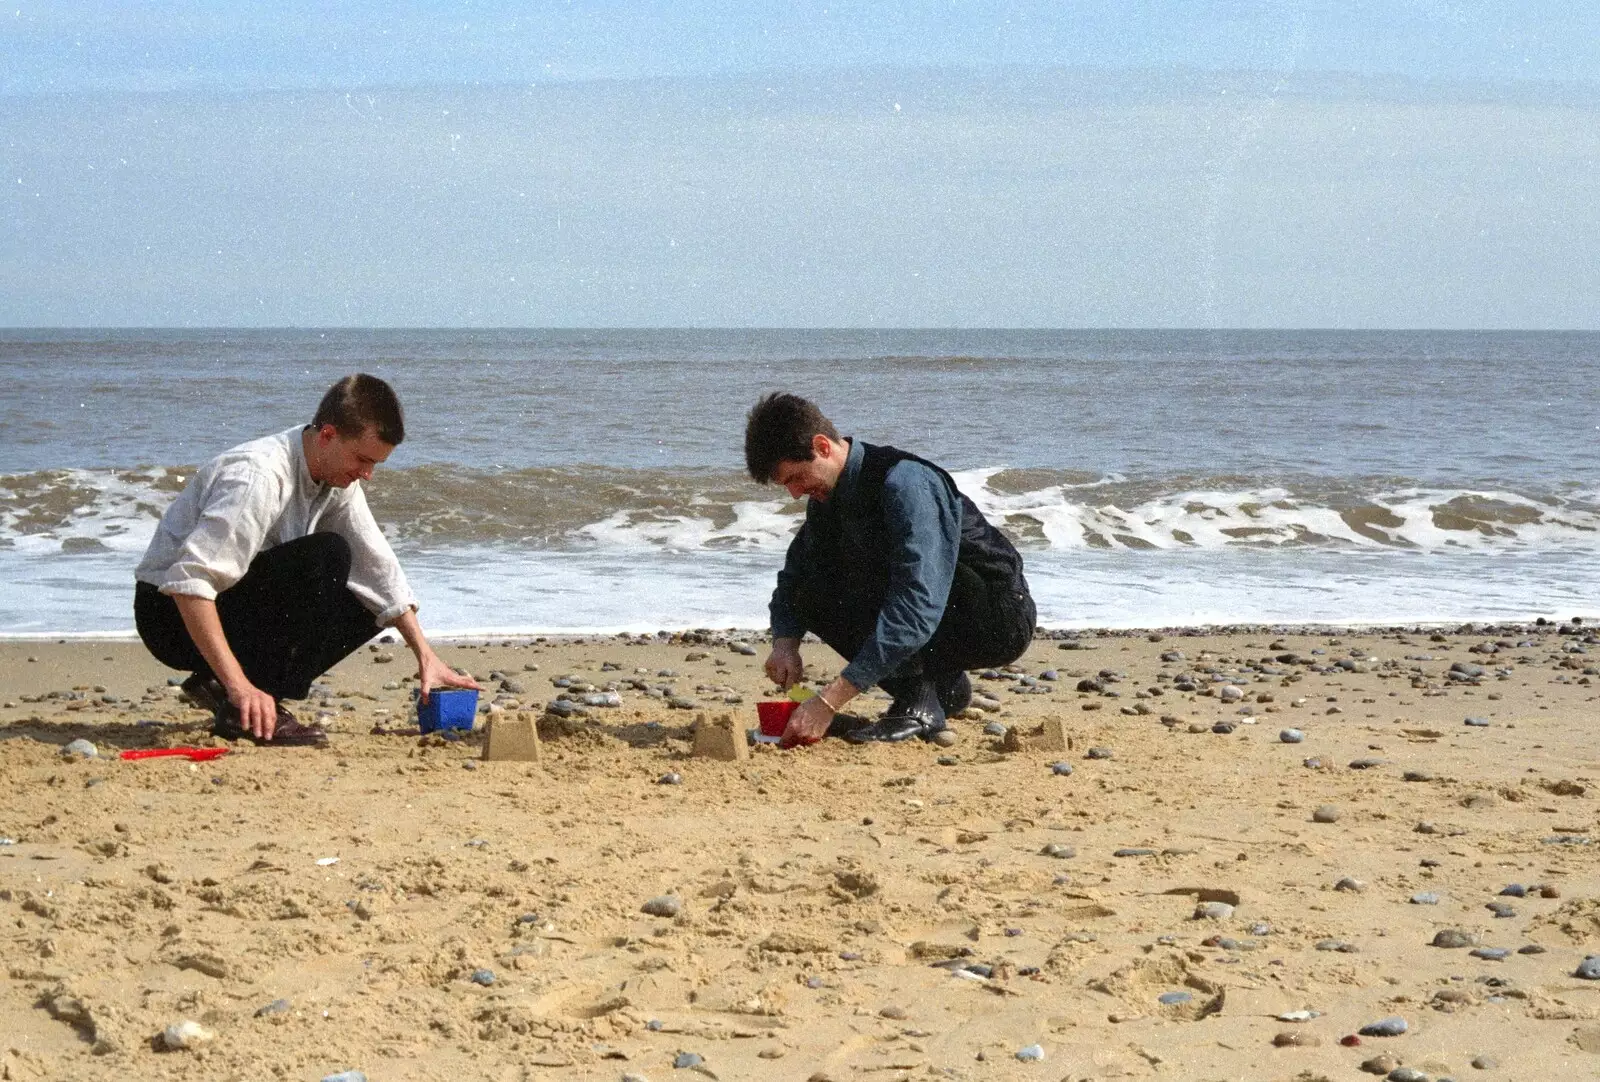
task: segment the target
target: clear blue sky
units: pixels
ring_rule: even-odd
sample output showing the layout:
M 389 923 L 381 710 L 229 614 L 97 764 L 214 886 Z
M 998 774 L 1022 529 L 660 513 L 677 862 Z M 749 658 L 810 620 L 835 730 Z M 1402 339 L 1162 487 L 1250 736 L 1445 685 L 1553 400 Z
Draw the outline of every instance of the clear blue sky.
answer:
M 1239 0 L 1232 2 L 1030 0 L 1013 3 L 931 2 L 774 2 L 749 0 L 662 3 L 416 2 L 110 2 L 12 0 L 4 19 L 0 89 L 10 92 L 195 88 L 246 89 L 486 83 L 721 74 L 796 67 L 882 65 L 1057 65 L 1126 68 L 1190 67 L 1397 74 L 1426 79 L 1600 81 L 1600 10 L 1580 2 L 1477 0 Z
M 1291 326 L 1600 327 L 1600 11 L 1581 4 L 1460 2 L 1014 3 L 49 3 L 14 0 L 0 18 L 0 325 L 280 325 Z

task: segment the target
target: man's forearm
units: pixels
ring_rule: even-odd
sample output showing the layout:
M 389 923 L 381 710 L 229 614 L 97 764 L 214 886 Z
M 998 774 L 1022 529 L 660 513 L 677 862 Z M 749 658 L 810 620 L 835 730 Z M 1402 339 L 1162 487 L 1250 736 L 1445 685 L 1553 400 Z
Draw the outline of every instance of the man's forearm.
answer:
M 178 594 L 172 595 L 190 637 L 220 683 L 228 689 L 250 684 L 228 642 L 214 600 L 193 595 Z

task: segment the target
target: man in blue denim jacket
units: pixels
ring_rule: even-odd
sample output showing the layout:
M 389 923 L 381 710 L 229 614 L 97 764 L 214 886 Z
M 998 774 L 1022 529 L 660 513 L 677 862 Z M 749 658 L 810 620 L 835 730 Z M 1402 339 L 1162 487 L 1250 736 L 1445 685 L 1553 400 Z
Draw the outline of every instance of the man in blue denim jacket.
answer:
M 972 692 L 966 669 L 1009 663 L 1022 654 L 1032 637 L 1036 616 L 1017 551 L 939 467 L 905 451 L 842 437 L 814 403 L 789 393 L 765 396 L 748 415 L 745 440 L 746 466 L 755 480 L 783 485 L 793 498 L 808 497 L 806 520 L 792 541 L 769 606 L 774 645 L 765 667 L 774 682 L 785 688 L 803 678 L 800 639 L 809 630 L 849 661 L 840 676 L 793 713 L 784 742 L 809 744 L 827 733 L 835 715 L 851 698 L 878 684 L 895 698 L 884 717 L 843 734 L 855 741 L 930 738 L 944 727 L 945 716 L 966 707 Z

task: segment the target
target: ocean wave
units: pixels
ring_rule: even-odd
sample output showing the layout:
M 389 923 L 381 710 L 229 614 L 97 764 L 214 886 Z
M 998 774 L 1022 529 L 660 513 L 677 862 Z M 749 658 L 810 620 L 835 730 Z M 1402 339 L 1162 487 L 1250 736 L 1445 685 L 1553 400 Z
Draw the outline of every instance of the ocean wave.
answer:
M 1427 554 L 1433 552 L 1600 551 L 1600 493 L 1576 483 L 1556 491 L 1521 491 L 1499 484 L 1466 489 L 1431 486 L 1403 477 L 1331 478 L 1180 474 L 1132 478 L 1066 469 L 990 467 L 955 473 L 959 486 L 1026 551 L 1118 550 L 1133 553 L 1320 549 Z M 414 550 L 517 545 L 550 550 L 669 551 L 781 551 L 798 525 L 804 505 L 732 471 L 565 467 L 491 471 L 437 464 L 382 471 L 367 488 L 375 513 L 398 546 Z M 139 467 L 126 469 L 64 469 L 0 476 L 0 548 L 25 553 L 140 552 L 162 511 L 192 473 L 192 467 Z

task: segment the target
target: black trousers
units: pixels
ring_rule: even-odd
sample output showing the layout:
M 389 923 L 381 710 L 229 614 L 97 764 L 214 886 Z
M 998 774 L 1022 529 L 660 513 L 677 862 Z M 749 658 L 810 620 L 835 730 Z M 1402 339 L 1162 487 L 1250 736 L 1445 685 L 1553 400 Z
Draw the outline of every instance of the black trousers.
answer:
M 248 680 L 278 700 L 305 698 L 313 681 L 380 632 L 374 617 L 346 587 L 352 556 L 347 542 L 337 534 L 315 533 L 267 550 L 256 557 L 243 579 L 217 597 L 216 604 L 224 633 Z M 171 668 L 214 675 L 186 629 L 175 601 L 146 582 L 136 584 L 135 615 L 137 633 L 155 658 Z
M 944 614 L 928 645 L 879 682 L 890 694 L 900 694 L 911 681 L 927 678 L 940 682 L 966 670 L 1008 664 L 1026 652 L 1036 627 L 1036 607 L 1021 576 L 1009 584 L 991 584 L 969 568 L 958 563 Z M 807 628 L 847 660 L 853 657 L 874 631 L 886 586 L 854 571 L 847 563 L 829 561 L 802 578 L 796 593 L 798 611 Z

